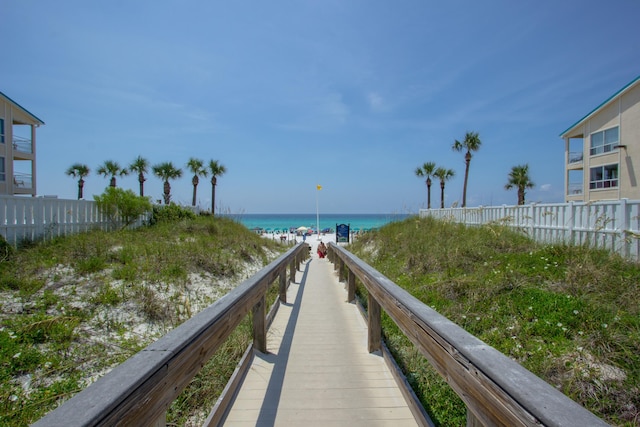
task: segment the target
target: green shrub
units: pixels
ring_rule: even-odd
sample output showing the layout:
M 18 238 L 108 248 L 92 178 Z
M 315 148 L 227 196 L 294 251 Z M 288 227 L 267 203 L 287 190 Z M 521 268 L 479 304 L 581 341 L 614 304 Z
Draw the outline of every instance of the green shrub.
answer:
M 110 286 L 108 285 L 102 287 L 98 293 L 91 298 L 91 302 L 94 304 L 100 304 L 110 306 L 115 306 L 119 304 L 123 300 L 122 293 Z
M 121 221 L 123 229 L 137 220 L 143 215 L 152 210 L 152 205 L 149 198 L 136 195 L 132 190 L 126 190 L 114 187 L 108 187 L 102 195 L 94 196 L 100 210 L 109 218 L 111 222 L 115 224 Z
M 103 257 L 94 256 L 87 259 L 82 259 L 77 262 L 76 267 L 77 272 L 81 274 L 93 273 L 98 272 L 107 267 L 107 263 Z
M 173 203 L 166 205 L 154 205 L 151 218 L 149 222 L 152 225 L 161 222 L 176 222 L 184 220 L 191 220 L 196 218 L 195 214 L 192 210 L 181 207 Z

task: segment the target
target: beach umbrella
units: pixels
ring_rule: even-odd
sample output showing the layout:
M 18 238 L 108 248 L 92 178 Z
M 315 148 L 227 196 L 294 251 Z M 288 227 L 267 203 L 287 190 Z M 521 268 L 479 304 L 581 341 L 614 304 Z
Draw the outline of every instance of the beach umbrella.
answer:
M 308 228 L 304 226 L 301 226 L 297 228 L 296 231 L 307 231 L 308 229 Z

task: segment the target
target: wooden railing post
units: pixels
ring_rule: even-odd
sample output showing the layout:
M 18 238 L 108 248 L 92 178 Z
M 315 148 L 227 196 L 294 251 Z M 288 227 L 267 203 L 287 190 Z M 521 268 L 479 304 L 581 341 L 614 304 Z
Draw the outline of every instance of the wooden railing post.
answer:
M 367 309 L 368 315 L 368 349 L 370 353 L 377 351 L 381 349 L 381 309 L 380 305 L 373 295 L 369 292 L 368 299 L 368 305 Z
M 295 283 L 296 267 L 296 261 L 295 259 L 291 261 L 290 266 L 290 283 Z
M 355 299 L 356 277 L 354 272 L 350 269 L 348 271 L 347 300 L 347 302 L 353 302 Z
M 339 265 L 338 276 L 339 281 L 341 282 L 345 280 L 345 274 L 344 272 L 345 268 L 345 264 L 343 260 L 341 259 L 340 258 L 338 265 Z
M 266 337 L 267 332 L 266 323 L 266 296 L 263 292 L 258 302 L 254 305 L 252 310 L 253 318 L 253 344 L 254 348 L 263 353 L 267 352 Z
M 287 289 L 286 272 L 287 274 L 286 268 L 283 268 L 279 276 L 279 297 L 281 302 L 286 304 L 287 300 Z

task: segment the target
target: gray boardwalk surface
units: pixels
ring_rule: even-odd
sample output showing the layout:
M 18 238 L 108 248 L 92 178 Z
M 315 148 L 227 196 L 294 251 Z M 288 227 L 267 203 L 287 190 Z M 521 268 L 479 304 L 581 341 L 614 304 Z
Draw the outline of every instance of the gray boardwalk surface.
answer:
M 287 297 L 288 304 L 281 306 L 269 330 L 267 355 L 258 352 L 225 421 L 225 426 L 413 426 L 417 424 L 381 355 L 368 353 L 366 324 L 355 305 L 347 303 L 344 285 L 338 281 L 332 265 L 327 259 L 320 259 L 315 256 L 303 264 L 296 276 L 296 282 L 290 285 Z

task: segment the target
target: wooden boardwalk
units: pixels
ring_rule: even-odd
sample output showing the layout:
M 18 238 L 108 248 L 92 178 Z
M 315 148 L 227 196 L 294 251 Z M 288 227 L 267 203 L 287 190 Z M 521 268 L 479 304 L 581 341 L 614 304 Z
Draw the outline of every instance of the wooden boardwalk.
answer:
M 288 304 L 281 305 L 268 334 L 267 342 L 268 354 L 257 353 L 224 422 L 225 426 L 393 426 L 413 426 L 418 425 L 381 355 L 367 353 L 367 325 L 355 305 L 347 303 L 344 285 L 338 281 L 331 262 L 314 256 L 300 267 L 304 271 L 296 273 L 296 281 L 290 285 L 287 295 Z

